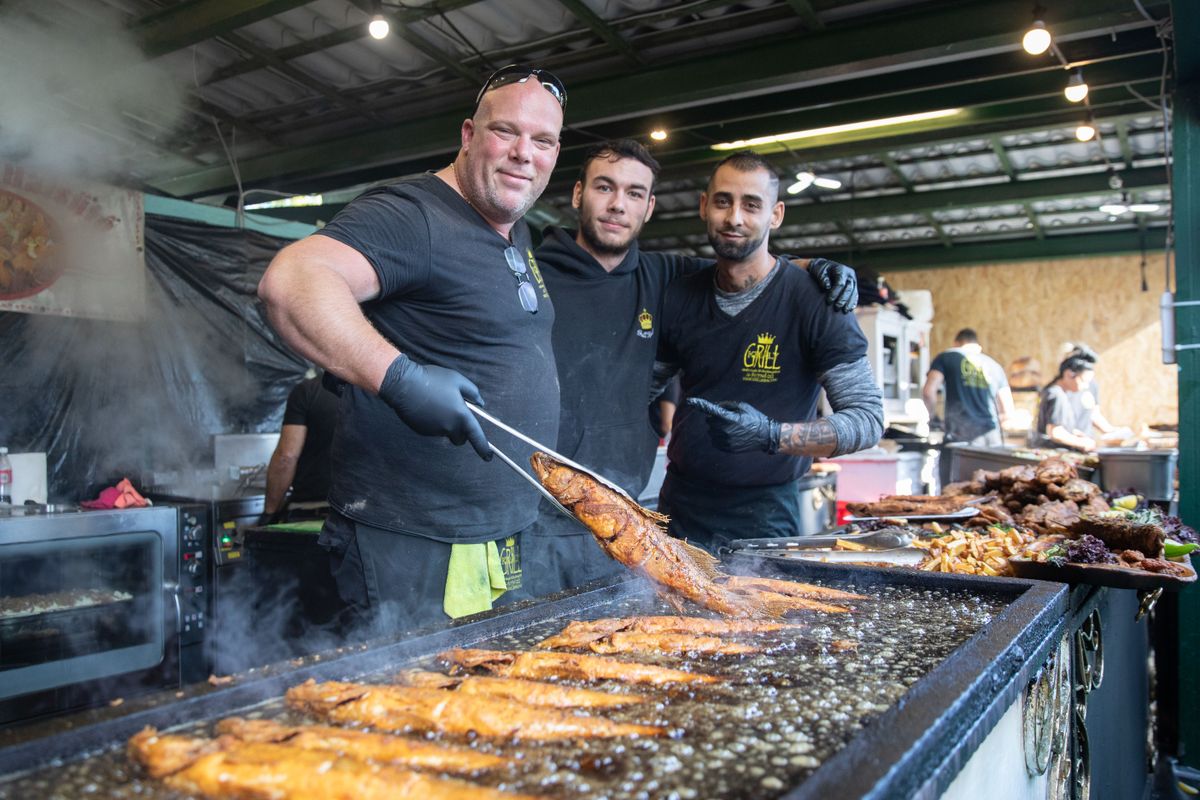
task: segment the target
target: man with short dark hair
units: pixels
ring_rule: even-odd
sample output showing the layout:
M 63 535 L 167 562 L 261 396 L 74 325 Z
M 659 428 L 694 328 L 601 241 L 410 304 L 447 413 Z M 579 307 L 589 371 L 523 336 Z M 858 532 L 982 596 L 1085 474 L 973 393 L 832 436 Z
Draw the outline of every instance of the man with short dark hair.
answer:
M 866 358 L 867 342 L 855 318 L 828 308 L 815 281 L 788 266 L 788 258 L 769 253 L 768 236 L 784 219 L 777 174 L 769 162 L 753 151 L 731 155 L 717 166 L 700 201 L 700 212 L 717 259 L 715 265 L 672 282 L 665 299 L 655 372 L 656 387 L 680 371 L 685 402 L 676 415 L 659 510 L 671 517 L 671 533 L 715 551 L 733 539 L 800 535 L 799 480 L 808 470 L 813 457 L 845 454 L 875 445 L 882 432 L 882 398 Z M 833 414 L 817 419 L 818 396 L 823 387 Z
M 557 309 L 553 337 L 562 401 L 557 450 L 603 475 L 636 497 L 647 484 L 659 439 L 649 422 L 648 406 L 654 356 L 661 325 L 662 302 L 668 284 L 676 277 L 711 265 L 711 261 L 639 249 L 637 237 L 655 209 L 654 185 L 660 165 L 640 143 L 626 139 L 598 144 L 587 153 L 571 198 L 579 214 L 578 231 L 549 227 L 536 256 Z M 544 594 L 611 574 L 623 569 L 596 547 L 589 532 L 544 503 L 535 549 L 541 560 L 533 585 L 534 594 Z M 853 311 L 857 296 L 854 272 L 847 267 L 822 258 L 800 263 L 813 277 L 802 276 L 842 312 Z
M 522 217 L 544 190 L 558 156 L 566 93 L 560 81 L 544 70 L 513 64 L 494 73 L 479 91 L 473 115 L 461 124 L 460 148 L 453 162 L 439 171 L 368 192 L 351 203 L 321 231 L 281 250 L 258 286 L 272 324 L 287 343 L 343 381 L 332 453 L 331 513 L 319 541 L 330 550 L 332 570 L 343 598 L 389 634 L 486 610 L 499 595 L 512 600 L 522 585 L 521 534 L 535 522 L 539 496 L 517 475 L 490 460 L 489 441 L 466 402 L 485 402 L 493 414 L 541 441 L 556 440 L 559 405 L 550 334 L 555 313 L 534 260 L 530 232 Z
M 922 389 L 922 397 L 931 419 L 931 428 L 944 424 L 945 438 L 943 442 L 995 447 L 1003 445 L 1002 424 L 1015 407 L 1004 369 L 995 361 L 983 353 L 976 332 L 968 327 L 957 332 L 952 348 L 937 355 L 932 362 Z M 950 460 L 944 450 L 939 461 L 939 473 L 942 486 L 949 481 Z M 944 423 L 936 415 L 937 394 L 945 386 Z

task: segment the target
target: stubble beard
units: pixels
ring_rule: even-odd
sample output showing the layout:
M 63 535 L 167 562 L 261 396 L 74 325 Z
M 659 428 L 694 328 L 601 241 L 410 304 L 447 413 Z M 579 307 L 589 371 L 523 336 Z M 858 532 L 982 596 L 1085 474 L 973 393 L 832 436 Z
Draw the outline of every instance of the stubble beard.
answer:
M 636 229 L 630 227 L 628 236 L 619 242 L 603 239 L 597 231 L 598 222 L 594 216 L 585 220 L 581 219 L 580 232 L 590 251 L 600 255 L 623 255 L 628 252 L 640 231 L 640 227 Z
M 755 240 L 747 239 L 744 243 L 739 245 L 723 240 L 715 233 L 710 232 L 708 237 L 710 245 L 718 257 L 726 261 L 739 262 L 744 261 L 760 247 L 766 239 L 765 235 Z

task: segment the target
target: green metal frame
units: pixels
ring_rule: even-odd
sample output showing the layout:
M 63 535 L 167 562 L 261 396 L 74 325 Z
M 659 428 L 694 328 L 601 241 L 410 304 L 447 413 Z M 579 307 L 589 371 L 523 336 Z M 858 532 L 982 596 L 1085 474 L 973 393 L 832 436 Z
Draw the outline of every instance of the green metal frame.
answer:
M 1196 230 L 1200 214 L 1200 47 L 1200 5 L 1193 0 L 1172 0 L 1176 68 L 1176 81 L 1173 109 L 1172 146 L 1175 154 L 1172 178 L 1175 229 L 1176 302 L 1200 302 L 1200 231 Z M 1191 526 L 1200 528 L 1200 349 L 1185 349 L 1177 352 L 1179 391 L 1179 492 L 1181 517 Z M 1180 684 L 1179 695 L 1180 747 L 1184 762 L 1200 769 L 1200 683 L 1197 679 L 1197 668 L 1200 664 L 1200 590 L 1195 585 L 1182 592 L 1179 601 Z M 1176 309 L 1176 342 L 1181 345 L 1200 345 L 1200 306 L 1185 306 Z

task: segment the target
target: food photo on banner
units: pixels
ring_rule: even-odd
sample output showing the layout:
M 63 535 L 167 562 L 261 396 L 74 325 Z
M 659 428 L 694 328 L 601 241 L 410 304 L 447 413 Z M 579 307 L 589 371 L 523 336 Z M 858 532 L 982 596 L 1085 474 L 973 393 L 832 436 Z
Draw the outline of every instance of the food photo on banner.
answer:
M 0 161 L 0 310 L 134 322 L 145 315 L 145 275 L 143 229 L 143 201 L 141 193 L 86 181 L 51 175 Z

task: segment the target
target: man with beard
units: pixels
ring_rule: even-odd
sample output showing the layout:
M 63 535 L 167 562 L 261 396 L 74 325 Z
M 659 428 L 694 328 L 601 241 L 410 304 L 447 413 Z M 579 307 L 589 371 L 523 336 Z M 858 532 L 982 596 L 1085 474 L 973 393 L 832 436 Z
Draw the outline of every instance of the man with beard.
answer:
M 636 239 L 655 209 L 654 184 L 660 165 L 642 145 L 629 139 L 598 144 L 587 153 L 571 199 L 581 218 L 577 232 L 548 227 L 536 257 L 555 303 L 556 315 L 553 338 L 562 402 L 557 449 L 566 456 L 604 475 L 635 497 L 647 485 L 659 438 L 650 425 L 648 399 L 663 298 L 670 280 L 711 265 L 712 261 L 640 250 Z M 539 566 L 529 587 L 536 594 L 546 594 L 623 570 L 597 547 L 588 531 L 544 502 L 531 551 L 537 553 Z M 843 312 L 853 311 L 857 298 L 855 274 L 847 267 L 822 258 L 805 263 L 812 278 L 800 277 L 827 292 L 827 300 Z
M 866 360 L 867 342 L 854 316 L 837 314 L 826 306 L 815 283 L 768 251 L 768 234 L 781 225 L 785 208 L 778 198 L 778 176 L 768 161 L 754 152 L 733 154 L 716 166 L 699 206 L 717 260 L 714 266 L 673 282 L 666 295 L 655 372 L 656 387 L 680 370 L 685 404 L 677 413 L 669 449 L 669 464 L 658 509 L 671 517 L 671 533 L 715 551 L 733 539 L 799 535 L 799 481 L 815 456 L 839 455 L 875 445 L 883 431 L 882 398 Z M 833 414 L 816 420 L 819 389 L 824 388 Z
M 319 540 L 330 552 L 331 568 L 343 599 L 385 631 L 394 632 L 484 610 L 506 589 L 505 601 L 516 598 L 521 587 L 520 534 L 536 521 L 537 494 L 517 476 L 493 463 L 486 435 L 465 402 L 483 403 L 500 418 L 542 441 L 556 439 L 559 403 L 550 339 L 554 311 L 534 260 L 529 230 L 522 217 L 544 190 L 558 155 L 566 92 L 560 80 L 543 70 L 513 64 L 494 73 L 479 91 L 473 116 L 462 123 L 460 149 L 452 163 L 439 171 L 368 192 L 351 203 L 321 231 L 280 251 L 258 286 L 271 323 L 289 345 L 340 379 L 339 417 L 332 446 L 331 514 Z

